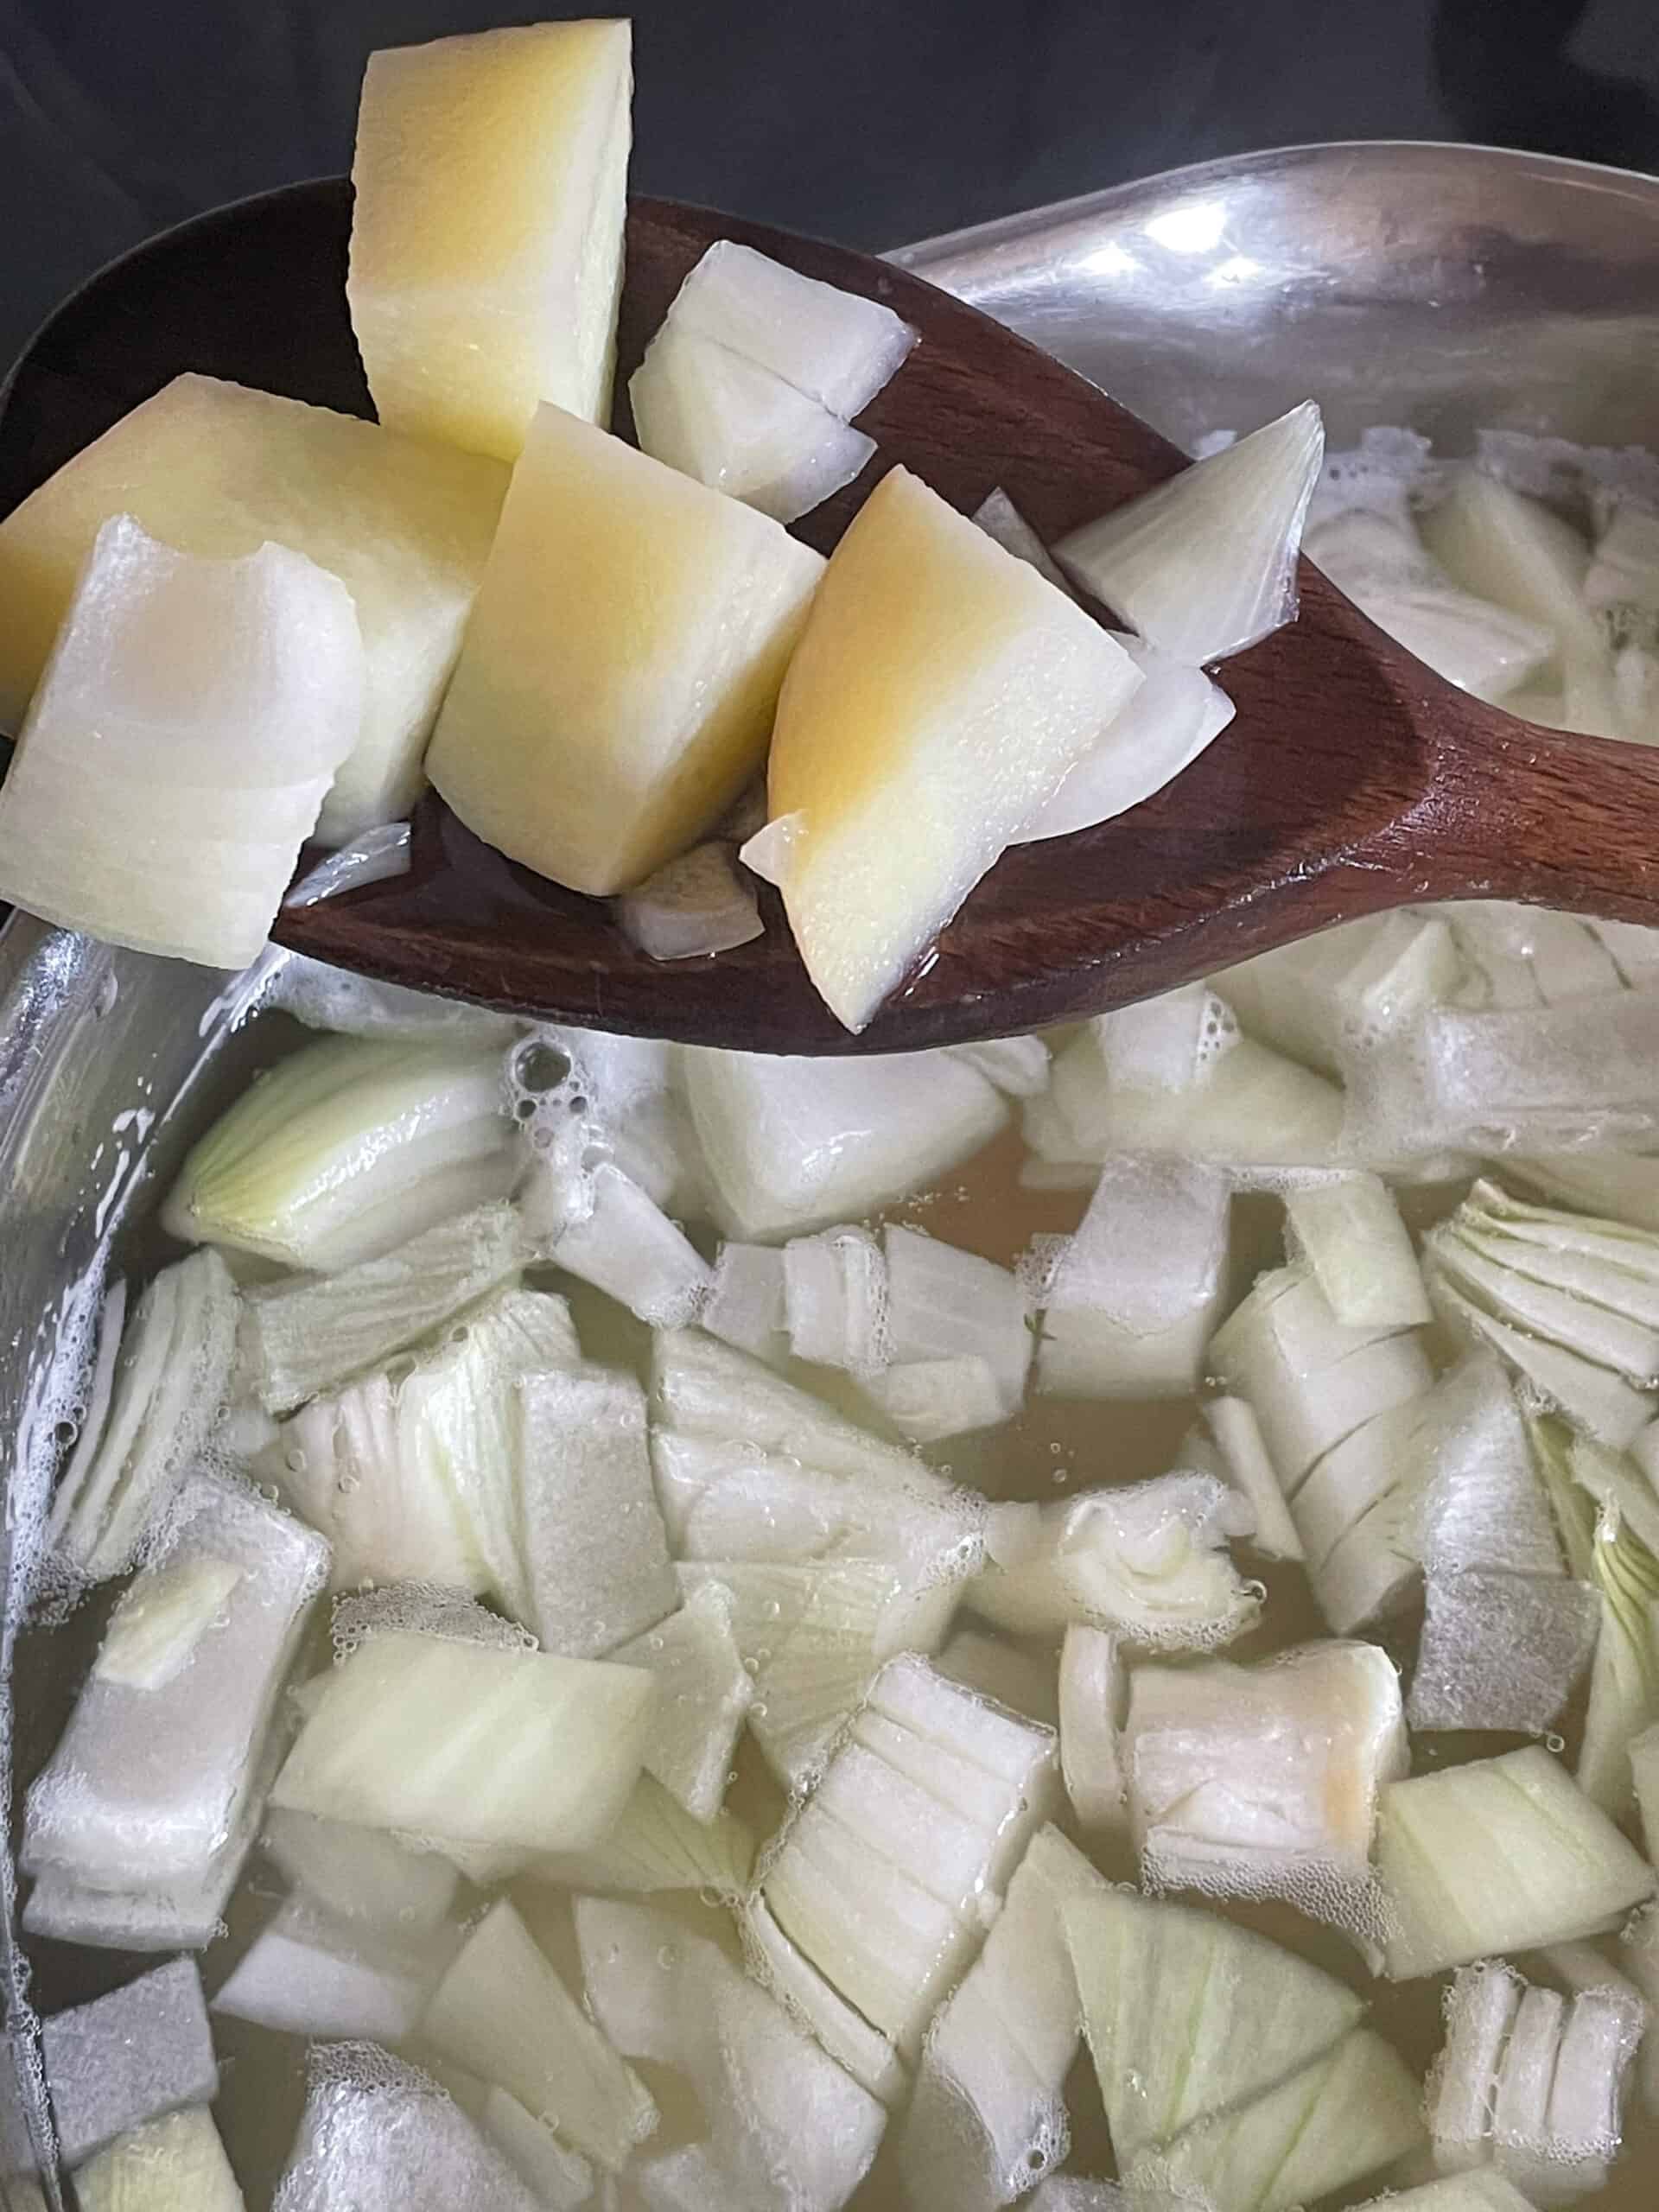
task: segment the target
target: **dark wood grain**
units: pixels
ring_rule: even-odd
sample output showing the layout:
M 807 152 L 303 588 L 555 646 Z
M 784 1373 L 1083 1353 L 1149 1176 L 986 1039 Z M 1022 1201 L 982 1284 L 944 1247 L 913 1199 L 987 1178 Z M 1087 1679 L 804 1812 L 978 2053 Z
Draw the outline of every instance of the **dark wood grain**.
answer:
M 1474 702 L 1410 658 L 1305 563 L 1300 621 L 1226 664 L 1237 718 L 1202 759 L 1157 797 L 1101 828 L 1009 853 L 973 894 L 918 976 L 855 1039 L 837 1025 L 812 990 L 770 892 L 764 938 L 709 960 L 659 966 L 629 946 L 602 904 L 559 888 L 485 848 L 431 795 L 416 809 L 410 874 L 282 916 L 276 936 L 315 957 L 406 984 L 597 1027 L 754 1049 L 815 1053 L 907 1049 L 1013 1033 L 1130 1001 L 1338 921 L 1409 901 L 1472 895 L 1516 898 L 1659 925 L 1659 753 L 1536 729 Z M 829 551 L 883 468 L 900 460 L 963 510 L 1000 484 L 1049 540 L 1179 468 L 1179 452 L 1092 385 L 1016 335 L 913 276 L 853 252 L 674 203 L 637 200 L 631 210 L 618 385 L 620 390 L 683 276 L 715 238 L 738 238 L 809 274 L 885 300 L 920 329 L 923 342 L 861 420 L 880 449 L 863 477 L 798 524 L 799 534 Z M 93 280 L 48 322 L 12 377 L 0 415 L 0 513 L 134 404 L 191 367 L 356 412 L 370 411 L 340 289 L 351 204 L 344 181 L 325 181 L 242 202 L 153 241 Z

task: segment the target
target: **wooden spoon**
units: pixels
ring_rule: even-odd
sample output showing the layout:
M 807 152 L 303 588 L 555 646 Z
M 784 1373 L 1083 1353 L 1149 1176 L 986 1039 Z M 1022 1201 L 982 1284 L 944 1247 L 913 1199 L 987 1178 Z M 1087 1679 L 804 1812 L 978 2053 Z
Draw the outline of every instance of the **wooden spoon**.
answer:
M 627 942 L 604 905 L 550 884 L 483 846 L 430 794 L 415 810 L 410 873 L 282 914 L 273 935 L 298 951 L 389 981 L 582 1025 L 732 1047 L 802 1053 L 899 1051 L 1015 1033 L 1145 997 L 1338 922 L 1408 902 L 1496 896 L 1659 925 L 1659 752 L 1536 728 L 1474 701 L 1413 659 L 1305 563 L 1300 620 L 1224 666 L 1237 718 L 1210 750 L 1159 796 L 1096 830 L 1011 851 L 976 889 L 916 976 L 854 1038 L 823 1007 L 795 952 L 775 894 L 762 890 L 765 937 L 711 959 L 658 965 Z M 797 527 L 827 552 L 885 467 L 901 460 L 963 511 L 1001 485 L 1048 542 L 1182 467 L 1180 452 L 1090 383 L 996 322 L 913 276 L 860 254 L 667 201 L 632 203 L 618 362 L 619 428 L 626 430 L 626 383 L 684 275 L 715 239 L 738 238 L 808 274 L 886 301 L 920 330 L 923 342 L 861 420 L 880 448 L 866 474 Z M 0 402 L 0 514 L 171 375 L 194 368 L 364 415 L 371 411 L 343 302 L 350 187 L 333 179 L 239 202 L 147 244 L 91 281 L 37 335 Z

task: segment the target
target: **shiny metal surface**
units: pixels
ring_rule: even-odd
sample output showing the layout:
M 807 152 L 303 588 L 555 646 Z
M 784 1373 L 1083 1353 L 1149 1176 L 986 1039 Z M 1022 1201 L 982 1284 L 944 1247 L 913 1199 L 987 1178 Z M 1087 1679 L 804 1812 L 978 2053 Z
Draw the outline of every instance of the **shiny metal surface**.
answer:
M 1468 448 L 1477 426 L 1497 425 L 1604 445 L 1659 442 L 1659 181 L 1551 157 L 1456 145 L 1383 142 L 1289 149 L 1197 166 L 900 251 L 895 257 L 1019 327 L 1185 445 L 1213 427 L 1247 428 L 1310 395 L 1325 409 L 1330 443 L 1340 448 L 1371 423 L 1408 422 L 1452 453 Z
M 1187 445 L 1210 429 L 1247 427 L 1309 394 L 1321 400 L 1337 446 L 1373 423 L 1408 423 L 1457 451 L 1479 425 L 1501 424 L 1601 444 L 1659 444 L 1659 181 L 1543 157 L 1439 145 L 1359 144 L 1292 149 L 1194 168 L 904 250 L 895 257 L 1023 330 Z M 50 1475 L 52 1456 L 29 1419 L 74 1284 L 115 1254 L 143 1209 L 159 1148 L 175 1141 L 257 989 L 259 970 L 239 981 L 92 944 L 16 915 L 0 932 L 0 1400 L 8 1408 L 7 1607 L 0 1630 L 0 1667 L 8 1674 L 16 1612 L 17 1536 Z M 0 1942 L 9 2024 L 28 2031 L 13 1965 L 9 1896 Z M 20 2159 L 5 2083 L 0 2082 L 0 2168 Z M 0 1714 L 0 1762 L 12 1791 L 10 1703 Z

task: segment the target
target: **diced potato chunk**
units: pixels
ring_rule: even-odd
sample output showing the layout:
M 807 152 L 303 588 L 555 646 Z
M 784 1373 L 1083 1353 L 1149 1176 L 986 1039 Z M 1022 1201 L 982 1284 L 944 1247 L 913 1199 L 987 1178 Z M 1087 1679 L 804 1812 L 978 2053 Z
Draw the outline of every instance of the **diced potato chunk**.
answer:
M 824 563 L 769 519 L 646 457 L 555 405 L 541 408 L 516 471 L 463 652 L 427 762 L 433 780 L 467 826 L 512 858 L 576 889 L 601 896 L 631 887 L 699 838 L 741 791 L 764 758 L 779 686 Z
M 356 194 L 347 298 L 378 411 L 387 425 L 512 461 L 518 454 L 538 402 L 549 398 L 594 422 L 609 420 L 630 144 L 631 27 L 626 21 L 575 21 L 502 29 L 373 54 L 364 78 L 353 176 Z
M 1141 680 L 1128 654 L 1077 606 L 900 467 L 884 478 L 837 547 L 785 687 L 770 760 L 767 871 L 779 885 L 801 956 L 830 1008 L 850 1030 L 860 1029 Z

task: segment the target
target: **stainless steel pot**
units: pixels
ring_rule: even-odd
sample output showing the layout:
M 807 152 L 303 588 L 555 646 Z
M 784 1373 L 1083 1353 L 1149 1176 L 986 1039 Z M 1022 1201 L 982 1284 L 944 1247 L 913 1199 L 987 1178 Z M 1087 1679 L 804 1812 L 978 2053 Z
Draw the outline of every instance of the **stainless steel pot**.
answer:
M 1355 143 L 1303 148 L 1205 164 L 902 250 L 895 257 L 1023 330 L 1187 445 L 1214 427 L 1247 427 L 1310 395 L 1320 400 L 1338 446 L 1373 423 L 1410 423 L 1455 453 L 1484 424 L 1555 433 L 1580 442 L 1659 448 L 1659 181 L 1544 157 L 1460 146 Z M 236 980 L 99 945 L 16 915 L 0 931 L 0 1396 L 7 1408 L 8 1510 L 0 1551 L 9 1598 L 0 1621 L 0 1770 L 8 1802 L 45 1751 L 61 1715 L 31 1686 L 15 1716 L 10 1696 L 21 1573 L 58 1452 L 48 1376 L 65 1336 L 83 1326 L 99 1271 L 141 1249 L 148 1200 L 188 1130 L 247 1071 L 262 1047 L 246 1019 L 276 953 Z M 16 2067 L 0 2076 L 0 2165 L 16 2170 L 47 2136 L 29 2062 L 32 2022 L 18 1965 L 8 1878 L 0 1904 L 0 1972 Z

